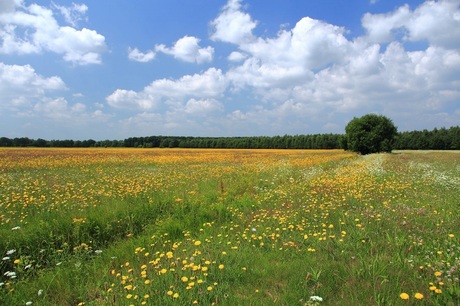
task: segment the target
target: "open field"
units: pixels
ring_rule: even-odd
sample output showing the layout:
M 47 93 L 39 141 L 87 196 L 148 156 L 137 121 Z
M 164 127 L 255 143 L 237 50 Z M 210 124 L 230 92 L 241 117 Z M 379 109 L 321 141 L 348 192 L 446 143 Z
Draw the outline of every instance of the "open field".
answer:
M 0 305 L 342 305 L 460 305 L 460 299 L 460 155 L 441 152 L 379 154 L 360 156 L 339 150 L 90 149 L 0 149 Z

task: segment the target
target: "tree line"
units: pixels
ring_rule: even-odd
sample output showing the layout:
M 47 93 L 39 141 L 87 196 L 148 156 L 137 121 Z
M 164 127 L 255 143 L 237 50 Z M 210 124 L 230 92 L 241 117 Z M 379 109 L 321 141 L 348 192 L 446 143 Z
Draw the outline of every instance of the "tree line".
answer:
M 31 139 L 27 137 L 14 138 L 0 137 L 0 147 L 121 147 L 158 148 L 237 148 L 260 149 L 342 149 L 347 147 L 346 138 L 344 134 L 315 134 L 311 135 L 258 136 L 244 137 L 202 137 L 180 136 L 158 136 L 132 137 L 122 140 L 105 140 L 97 141 L 92 139 L 86 140 L 59 140 Z M 397 133 L 393 145 L 393 149 L 432 150 L 460 150 L 460 126 L 455 126 L 448 129 L 444 128 L 420 131 L 402 132 Z

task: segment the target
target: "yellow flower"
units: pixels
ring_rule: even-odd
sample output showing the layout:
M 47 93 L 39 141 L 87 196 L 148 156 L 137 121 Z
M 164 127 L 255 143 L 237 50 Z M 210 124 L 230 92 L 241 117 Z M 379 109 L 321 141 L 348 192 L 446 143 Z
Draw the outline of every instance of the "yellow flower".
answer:
M 435 289 L 435 292 L 439 294 L 443 292 L 442 291 L 441 289 Z
M 127 299 L 131 299 L 132 298 L 132 294 L 127 294 L 126 297 Z
M 212 291 L 213 289 L 213 287 L 212 286 L 208 286 L 207 289 L 208 291 Z
M 187 282 L 188 280 L 189 279 L 185 276 L 184 276 L 181 278 L 182 282 Z
M 144 282 L 146 285 L 150 284 L 150 280 L 146 279 L 148 280 L 144 280 L 146 281 Z
M 442 272 L 437 271 L 433 274 L 437 277 L 440 277 L 442 274 Z
M 20 262 L 19 258 L 18 260 L 17 258 L 15 261 L 14 259 L 14 264 L 19 264 Z
M 173 293 L 170 289 L 167 293 L 167 295 L 172 296 L 173 294 Z
M 429 289 L 430 291 L 434 291 L 438 288 L 437 287 L 433 285 L 434 286 L 430 286 Z
M 423 294 L 417 292 L 417 294 L 416 292 L 414 296 L 415 298 L 416 299 L 420 300 L 424 298 Z
M 202 242 L 198 240 L 197 239 L 194 243 L 195 246 L 199 246 L 201 243 Z
M 223 268 L 224 270 L 224 265 L 222 264 L 221 264 L 217 267 L 222 270 Z
M 174 293 L 173 298 L 178 298 L 179 296 L 179 294 L 178 293 Z
M 404 300 L 408 300 L 409 299 L 409 295 L 406 293 L 401 293 L 400 296 L 400 298 Z
M 454 234 L 450 234 L 448 235 L 450 238 L 454 238 L 456 236 Z

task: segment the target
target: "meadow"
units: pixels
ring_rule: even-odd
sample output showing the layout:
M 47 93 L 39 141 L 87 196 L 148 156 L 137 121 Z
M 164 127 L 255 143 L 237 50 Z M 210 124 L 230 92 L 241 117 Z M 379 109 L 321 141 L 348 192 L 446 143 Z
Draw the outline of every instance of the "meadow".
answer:
M 107 148 L 70 149 L 0 148 L 0 305 L 460 305 L 460 200 L 460 152 L 422 152 L 400 151 L 390 154 L 358 155 L 340 150 L 111 149 Z

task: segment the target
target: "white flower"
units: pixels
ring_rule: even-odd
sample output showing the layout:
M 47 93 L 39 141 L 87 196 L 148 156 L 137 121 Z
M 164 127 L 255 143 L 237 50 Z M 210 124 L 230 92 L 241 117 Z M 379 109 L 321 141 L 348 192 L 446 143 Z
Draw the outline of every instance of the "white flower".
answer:
M 2 258 L 2 261 L 6 261 L 10 259 L 10 257 L 6 256 Z
M 322 302 L 323 300 L 323 298 L 318 296 L 311 296 L 310 299 L 312 301 L 318 302 Z
M 0 286 L 1 288 L 4 284 L 4 282 L 0 282 Z
M 27 301 L 25 305 L 32 305 L 33 304 L 32 301 L 28 301 L 28 303 Z
M 257 230 L 254 226 L 251 230 L 251 231 L 255 232 Z
M 10 230 L 18 230 L 21 228 L 18 226 L 14 227 Z
M 43 291 L 44 290 L 40 289 L 37 294 L 38 294 L 39 297 L 43 292 Z
M 10 249 L 12 250 L 8 250 L 6 253 L 6 255 L 11 255 L 15 253 L 16 251 L 16 249 Z
M 29 264 L 25 266 L 24 269 L 25 270 L 26 270 L 32 267 L 32 264 Z
M 102 252 L 102 250 L 95 250 L 94 252 L 97 254 L 101 254 Z
M 4 277 L 5 276 L 12 278 L 16 278 L 16 273 L 11 271 L 8 271 L 4 273 Z
M 60 266 L 62 263 L 63 262 L 59 262 L 55 264 L 57 265 L 55 266 Z

